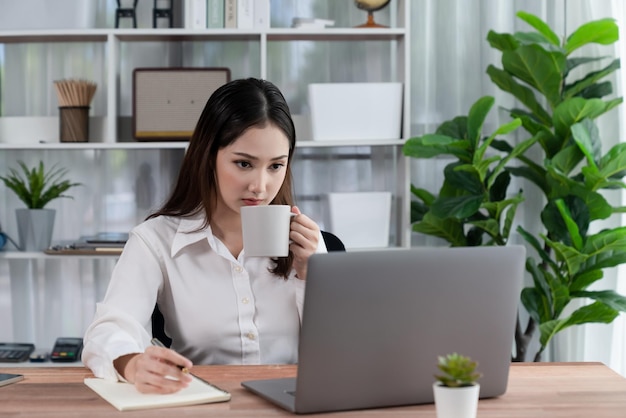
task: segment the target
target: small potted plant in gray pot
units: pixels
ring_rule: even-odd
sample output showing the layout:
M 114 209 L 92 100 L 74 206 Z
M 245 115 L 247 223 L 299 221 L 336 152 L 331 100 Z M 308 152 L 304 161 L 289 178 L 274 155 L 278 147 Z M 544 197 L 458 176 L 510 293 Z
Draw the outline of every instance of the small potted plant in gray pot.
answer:
M 22 209 L 16 209 L 19 249 L 23 251 L 42 251 L 50 247 L 56 210 L 44 208 L 51 201 L 58 198 L 72 198 L 64 194 L 68 189 L 80 185 L 80 183 L 73 183 L 64 178 L 68 170 L 54 166 L 47 172 L 42 161 L 36 167 L 30 168 L 22 161 L 18 161 L 21 172 L 13 168 L 9 168 L 9 174 L 0 178 L 9 189 L 13 191 L 27 207 Z
M 477 381 L 483 374 L 476 372 L 477 362 L 466 356 L 461 355 L 457 353 L 453 353 L 445 356 L 439 356 L 437 367 L 443 373 L 434 376 L 437 380 L 433 385 L 434 396 L 437 415 L 438 418 L 475 418 L 477 413 L 480 385 Z

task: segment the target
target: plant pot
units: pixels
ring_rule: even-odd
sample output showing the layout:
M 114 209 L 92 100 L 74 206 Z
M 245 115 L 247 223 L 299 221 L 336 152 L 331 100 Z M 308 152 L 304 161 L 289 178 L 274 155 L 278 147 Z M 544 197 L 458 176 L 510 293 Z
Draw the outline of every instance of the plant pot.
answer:
M 16 213 L 18 234 L 19 246 L 21 251 L 43 251 L 50 247 L 53 230 L 56 211 L 53 209 L 16 209 Z
M 437 418 L 475 418 L 477 414 L 478 400 L 479 399 L 480 385 L 476 384 L 472 386 L 460 387 L 447 387 L 436 381 L 433 385 L 434 396 Z

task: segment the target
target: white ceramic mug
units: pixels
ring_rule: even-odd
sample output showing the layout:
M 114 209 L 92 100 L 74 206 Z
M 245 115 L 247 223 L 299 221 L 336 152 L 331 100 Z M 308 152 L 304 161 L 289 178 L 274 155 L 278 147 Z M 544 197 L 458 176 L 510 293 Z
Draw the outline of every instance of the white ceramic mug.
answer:
M 289 253 L 289 236 L 291 217 L 296 214 L 291 214 L 291 207 L 288 205 L 263 205 L 261 206 L 244 206 L 240 208 L 242 223 L 244 252 L 246 256 L 265 257 L 287 257 Z

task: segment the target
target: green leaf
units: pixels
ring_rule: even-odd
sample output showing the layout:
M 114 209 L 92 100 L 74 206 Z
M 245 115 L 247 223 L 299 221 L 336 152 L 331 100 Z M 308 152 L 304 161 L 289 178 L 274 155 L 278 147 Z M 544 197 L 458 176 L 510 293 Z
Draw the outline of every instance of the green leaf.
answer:
M 516 118 L 511 121 L 500 126 L 487 138 L 484 141 L 477 150 L 474 156 L 474 163 L 476 163 L 484 158 L 485 153 L 495 139 L 495 137 L 501 135 L 505 135 L 513 131 L 518 128 L 521 124 L 521 120 Z M 493 174 L 498 175 L 499 171 Z M 484 176 L 481 177 L 484 178 Z
M 604 45 L 608 45 L 617 41 L 619 37 L 618 27 L 614 19 L 610 18 L 606 18 L 586 23 L 582 25 L 569 36 L 566 41 L 564 47 L 568 55 L 572 53 L 575 50 L 589 43 L 596 43 Z
M 467 140 L 468 136 L 467 131 L 467 116 L 458 116 L 450 120 L 444 122 L 437 128 L 435 133 L 439 135 L 447 136 L 452 138 L 461 139 Z
M 579 147 L 575 145 L 571 145 L 566 147 L 553 156 L 551 160 L 553 166 L 558 170 L 564 174 L 569 175 L 571 171 L 578 167 L 579 163 L 584 159 L 584 155 Z
M 489 112 L 495 101 L 494 97 L 488 96 L 484 96 L 475 102 L 470 109 L 467 120 L 467 126 L 468 140 L 470 141 L 472 150 L 476 148 L 481 137 L 482 127 L 485 120 Z
M 410 201 L 410 220 L 411 224 L 422 221 L 423 217 L 430 209 L 429 207 L 420 202 L 416 201 Z
M 546 112 L 547 121 L 548 125 L 541 124 L 534 115 L 523 109 L 514 108 L 510 110 L 510 114 L 512 118 L 517 118 L 522 121 L 522 125 L 528 132 L 530 134 L 534 136 L 542 132 L 546 134 L 551 133 L 550 128 L 552 125 L 551 117 Z
M 522 304 L 528 313 L 536 323 L 541 323 L 543 317 L 548 317 L 549 313 L 549 304 L 536 288 L 527 287 L 522 290 L 520 299 L 521 299 Z
M 446 197 L 458 196 L 470 194 L 480 196 L 484 195 L 484 187 L 476 167 L 469 164 L 455 162 L 447 165 L 444 169 L 444 185 L 440 194 Z M 454 189 L 454 190 L 451 194 L 449 190 L 450 187 Z
M 511 94 L 527 107 L 542 124 L 552 126 L 552 118 L 536 99 L 535 94 L 531 89 L 518 83 L 509 73 L 503 70 L 499 69 L 492 65 L 488 65 L 487 72 L 491 79 L 500 89 Z
M 506 198 L 508 191 L 508 187 L 510 183 L 511 177 L 510 173 L 505 170 L 498 174 L 491 187 L 488 187 L 488 201 L 495 202 L 503 200 Z
M 489 219 L 485 220 L 472 221 L 468 223 L 478 228 L 485 232 L 492 237 L 499 237 L 500 235 L 499 226 L 498 222 L 494 219 Z
M 567 273 L 571 278 L 578 272 L 583 264 L 586 260 L 587 256 L 574 248 L 568 245 L 548 239 L 547 237 L 543 237 L 543 238 L 547 245 L 551 247 L 555 252 L 558 260 L 565 262 L 567 269 Z
M 485 179 L 489 171 L 491 165 L 495 162 L 501 161 L 501 157 L 496 155 L 495 155 L 481 161 L 479 160 L 474 162 L 474 167 L 478 172 L 479 178 L 482 183 Z M 498 172 L 491 173 L 495 176 L 502 170 L 498 170 Z
M 487 182 L 487 188 L 491 189 L 496 178 L 510 160 L 517 158 L 521 155 L 533 145 L 538 139 L 539 135 L 533 137 L 523 141 L 519 143 L 513 148 L 509 154 L 502 159 L 500 161 L 494 169 Z M 509 126 L 517 126 L 515 125 L 509 124 Z
M 582 199 L 576 196 L 568 195 L 563 198 L 550 200 L 541 212 L 541 219 L 549 234 L 553 240 L 561 241 L 568 245 L 573 245 L 573 239 L 578 239 L 581 235 L 585 236 L 588 230 L 590 222 L 590 210 Z M 576 230 L 575 234 L 578 238 L 572 238 L 572 227 Z M 569 222 L 573 222 L 575 226 L 569 226 Z M 581 246 L 576 249 L 581 251 Z
M 463 231 L 463 224 L 459 221 L 455 219 L 443 219 L 435 216 L 429 212 L 423 218 L 422 222 L 413 225 L 413 229 L 414 231 L 441 238 L 447 241 L 453 246 L 466 246 L 466 240 Z
M 580 272 L 576 275 L 574 277 L 570 285 L 570 292 L 574 292 L 585 289 L 590 285 L 601 279 L 604 275 L 602 269 L 593 269 L 589 271 Z M 585 269 L 584 266 L 581 271 Z
M 568 57 L 567 61 L 567 65 L 565 75 L 567 75 L 574 69 L 581 65 L 594 62 L 603 60 L 607 58 L 607 56 L 600 56 L 596 57 Z
M 492 47 L 501 51 L 507 50 L 511 50 L 515 49 L 519 46 L 519 42 L 515 38 L 513 35 L 507 33 L 499 34 L 492 30 L 490 30 L 487 35 L 487 39 L 491 47 Z
M 418 188 L 412 185 L 411 186 L 411 190 L 412 194 L 424 202 L 425 204 L 430 206 L 434 202 L 436 198 L 433 194 L 426 190 L 422 188 Z
M 586 118 L 592 119 L 604 113 L 606 104 L 601 99 L 586 99 L 575 97 L 564 101 L 554 109 L 553 120 L 556 134 L 563 139 L 569 138 L 570 132 L 570 127 Z
M 408 138 L 403 147 L 403 152 L 405 156 L 416 158 L 430 158 L 441 155 L 452 155 L 462 160 L 469 161 L 471 156 L 467 149 L 469 146 L 469 141 L 455 139 L 447 136 L 435 134 L 427 134 L 420 137 Z
M 622 263 L 626 256 L 626 227 L 618 227 L 611 229 L 603 230 L 595 234 L 588 236 L 582 251 L 583 253 L 587 254 L 587 258 L 583 271 L 612 267 Z
M 601 140 L 596 126 L 591 119 L 585 118 L 582 122 L 572 125 L 571 130 L 573 138 L 576 143 L 587 159 L 587 167 L 595 172 L 600 173 L 595 161 L 599 161 L 601 157 Z
M 518 226 L 517 229 L 518 233 L 533 247 L 541 259 L 543 263 L 550 266 L 553 271 L 558 271 L 559 269 L 556 263 L 544 249 L 540 243 L 535 236 L 526 231 L 522 226 Z
M 558 47 L 560 44 L 560 39 L 552 30 L 547 24 L 538 17 L 529 13 L 523 11 L 519 11 L 516 15 L 521 19 L 537 30 L 540 33 L 550 42 Z
M 514 35 L 515 37 L 522 45 L 537 44 L 539 45 L 548 51 L 562 51 L 562 48 L 560 46 L 552 44 L 546 37 L 539 33 L 535 32 L 516 32 Z
M 436 200 L 431 209 L 436 216 L 442 218 L 450 218 L 465 219 L 475 214 L 479 209 L 483 200 L 483 195 L 463 195 L 465 196 L 453 197 L 443 197 L 441 196 Z
M 547 196 L 551 199 L 555 199 L 571 195 L 582 199 L 589 210 L 589 216 L 590 220 L 605 219 L 612 215 L 612 207 L 600 193 L 589 189 L 586 185 L 576 180 L 563 175 L 547 162 L 548 174 L 546 178 L 548 186 L 548 191 Z
M 564 319 L 557 319 L 540 324 L 540 343 L 544 348 L 555 334 L 570 326 L 588 323 L 611 323 L 617 316 L 619 312 L 600 302 L 595 302 L 590 305 L 584 306 L 576 310 L 568 317 Z
M 619 143 L 611 148 L 599 161 L 600 175 L 604 178 L 622 178 L 626 173 L 626 143 Z
M 620 295 L 613 291 L 609 290 L 602 291 L 585 291 L 571 292 L 573 297 L 585 298 L 589 298 L 603 303 L 613 309 L 622 312 L 626 312 L 626 297 Z
M 508 199 L 511 204 L 509 208 L 507 209 L 504 224 L 502 235 L 508 239 L 509 236 L 512 229 L 513 224 L 518 206 L 524 201 L 521 191 L 516 198 Z
M 538 45 L 523 45 L 513 51 L 503 51 L 502 56 L 502 62 L 504 70 L 525 82 L 542 93 L 548 101 L 551 108 L 555 108 L 561 101 L 561 93 L 562 75 L 566 66 L 566 59 L 565 55 L 559 52 L 549 52 L 545 50 Z
M 579 97 L 582 97 L 586 99 L 599 98 L 612 94 L 613 90 L 612 85 L 610 81 L 605 81 L 607 82 L 597 83 L 593 84 L 588 87 L 584 89 L 580 92 Z
M 570 240 L 573 244 L 574 248 L 578 251 L 582 250 L 583 242 L 582 237 L 581 237 L 577 223 L 573 219 L 568 207 L 564 203 L 563 199 L 558 199 L 555 203 L 560 213 L 568 231 Z
M 565 87 L 563 95 L 564 98 L 569 98 L 574 96 L 578 94 L 587 88 L 591 86 L 599 80 L 605 77 L 620 68 L 620 60 L 616 59 L 606 67 L 598 71 L 588 73 L 585 77 Z

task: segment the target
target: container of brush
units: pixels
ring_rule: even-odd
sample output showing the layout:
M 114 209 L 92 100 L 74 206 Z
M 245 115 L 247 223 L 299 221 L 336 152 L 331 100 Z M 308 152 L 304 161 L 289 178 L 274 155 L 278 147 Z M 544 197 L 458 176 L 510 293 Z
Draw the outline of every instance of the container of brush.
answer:
M 87 80 L 77 79 L 68 79 L 54 82 L 59 104 L 59 115 L 60 125 L 59 138 L 61 142 L 87 142 L 89 139 L 89 117 L 90 105 L 96 90 L 96 84 Z

